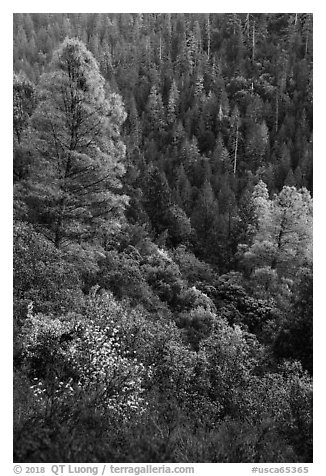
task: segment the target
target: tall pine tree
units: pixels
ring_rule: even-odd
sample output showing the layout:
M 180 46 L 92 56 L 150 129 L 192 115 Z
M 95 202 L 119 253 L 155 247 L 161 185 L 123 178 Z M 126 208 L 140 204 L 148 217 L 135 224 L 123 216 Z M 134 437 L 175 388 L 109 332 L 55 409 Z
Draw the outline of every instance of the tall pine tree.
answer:
M 39 230 L 59 248 L 67 243 L 88 241 L 95 232 L 98 236 L 112 229 L 113 222 L 121 214 L 127 199 L 120 194 L 120 179 L 124 172 L 123 161 L 125 154 L 125 147 L 120 138 L 119 128 L 125 119 L 125 114 L 121 99 L 116 93 L 106 97 L 103 78 L 100 74 L 98 64 L 92 55 L 79 40 L 67 38 L 54 53 L 50 71 L 41 77 L 39 88 L 39 103 L 31 119 L 37 156 L 28 181 L 19 186 L 18 195 L 27 203 L 27 218 L 38 226 Z

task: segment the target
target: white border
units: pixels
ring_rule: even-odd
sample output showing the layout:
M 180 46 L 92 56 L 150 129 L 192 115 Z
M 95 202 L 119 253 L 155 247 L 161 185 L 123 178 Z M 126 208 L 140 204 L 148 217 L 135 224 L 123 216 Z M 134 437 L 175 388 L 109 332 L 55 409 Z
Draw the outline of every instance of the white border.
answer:
M 325 166 L 326 160 L 325 154 L 326 124 L 325 114 L 326 78 L 325 71 L 326 57 L 325 53 L 326 41 L 325 37 L 326 17 L 322 2 L 284 1 L 276 0 L 267 4 L 258 1 L 242 2 L 214 2 L 210 1 L 190 2 L 166 0 L 162 3 L 121 1 L 114 3 L 94 0 L 90 3 L 70 2 L 59 0 L 50 3 L 35 1 L 17 1 L 2 5 L 0 34 L 1 56 L 1 138 L 1 185 L 0 189 L 1 219 L 1 237 L 0 258 L 1 268 L 2 328 L 0 348 L 1 375 L 2 379 L 0 407 L 2 411 L 0 473 L 6 475 L 12 474 L 12 324 L 12 158 L 12 14 L 19 12 L 81 12 L 166 12 L 174 13 L 183 12 L 257 12 L 266 11 L 274 13 L 281 12 L 309 12 L 314 14 L 314 193 L 314 278 L 314 385 L 315 389 L 314 406 L 314 463 L 300 465 L 310 467 L 310 474 L 322 475 L 326 474 L 325 455 L 325 405 L 324 380 L 326 375 L 324 371 L 325 326 L 326 315 L 323 297 L 326 272 L 325 265 L 325 248 L 326 224 L 325 198 L 323 192 L 326 180 Z M 217 464 L 196 464 L 196 474 L 237 474 L 241 475 L 250 474 L 251 464 L 231 464 Z M 299 466 L 285 464 L 282 466 Z M 260 464 L 261 467 L 270 465 Z

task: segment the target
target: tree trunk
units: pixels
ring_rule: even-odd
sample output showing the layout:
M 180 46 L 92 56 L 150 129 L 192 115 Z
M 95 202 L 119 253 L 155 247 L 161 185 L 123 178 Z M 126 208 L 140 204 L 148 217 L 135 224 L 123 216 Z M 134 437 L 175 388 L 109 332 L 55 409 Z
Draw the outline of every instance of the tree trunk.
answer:
M 233 172 L 234 176 L 236 174 L 237 160 L 238 143 L 238 129 L 239 127 L 237 123 L 236 136 L 235 150 L 234 161 L 234 167 Z
M 210 48 L 211 44 L 210 29 L 210 23 L 209 16 L 208 14 L 207 23 L 207 37 L 208 35 L 207 43 L 208 41 L 207 45 L 207 49 L 208 59 L 210 58 Z
M 276 91 L 276 104 L 275 121 L 275 128 L 276 134 L 278 131 L 278 127 L 279 111 L 279 97 L 278 88 Z
M 253 28 L 252 45 L 252 62 L 254 62 L 255 58 L 255 21 L 253 24 Z
M 160 35 L 159 50 L 159 59 L 161 63 L 162 60 L 162 42 L 161 33 Z

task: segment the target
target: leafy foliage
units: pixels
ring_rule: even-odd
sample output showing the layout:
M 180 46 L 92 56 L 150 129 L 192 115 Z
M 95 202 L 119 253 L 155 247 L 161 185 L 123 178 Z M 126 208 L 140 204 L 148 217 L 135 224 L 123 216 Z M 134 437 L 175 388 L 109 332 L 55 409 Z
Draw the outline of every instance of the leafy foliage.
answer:
M 273 200 L 269 200 L 266 186 L 260 181 L 253 193 L 253 198 L 256 217 L 256 222 L 251 246 L 243 249 L 245 262 L 257 282 L 266 289 L 273 287 L 280 278 L 294 279 L 298 269 L 305 266 L 312 261 L 312 200 L 308 191 L 304 189 L 297 191 L 295 187 L 285 186 L 279 194 L 275 196 Z
M 312 462 L 312 18 L 310 14 L 14 14 L 14 318 L 14 459 L 18 462 L 278 462 Z
M 83 297 L 81 290 L 81 283 L 80 276 L 74 265 L 70 263 L 68 258 L 41 234 L 36 232 L 31 226 L 17 221 L 14 228 L 14 282 L 15 302 L 17 313 L 17 317 L 20 318 L 27 312 L 27 305 L 32 301 L 34 308 L 38 312 L 62 312 L 67 311 L 72 308 L 77 310 L 82 303 Z

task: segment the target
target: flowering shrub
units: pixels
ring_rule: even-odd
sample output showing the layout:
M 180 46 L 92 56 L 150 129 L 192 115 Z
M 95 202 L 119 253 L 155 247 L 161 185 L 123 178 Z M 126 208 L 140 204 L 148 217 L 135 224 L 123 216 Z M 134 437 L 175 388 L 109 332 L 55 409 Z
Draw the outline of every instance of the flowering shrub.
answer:
M 23 331 L 22 347 L 25 363 L 33 380 L 31 387 L 35 398 L 42 408 L 47 408 L 51 405 L 65 402 L 69 397 L 93 406 L 102 411 L 110 410 L 121 416 L 128 418 L 131 412 L 142 413 L 146 406 L 146 402 L 142 396 L 143 390 L 142 384 L 144 376 L 149 377 L 151 370 L 145 368 L 144 364 L 138 361 L 133 353 L 123 350 L 118 328 L 113 321 L 109 321 L 106 326 L 100 326 L 91 321 L 73 319 L 67 320 L 41 315 L 33 315 L 31 307 Z
M 142 385 L 144 376 L 151 372 L 140 362 L 127 352 L 122 351 L 118 327 L 111 321 L 107 327 L 102 328 L 92 322 L 88 323 L 84 326 L 82 335 L 74 340 L 67 353 L 68 358 L 79 377 L 76 385 L 80 392 L 87 394 L 88 399 L 98 407 L 116 412 L 128 418 L 131 411 L 140 413 L 146 408 L 146 402 L 142 396 L 143 390 Z

